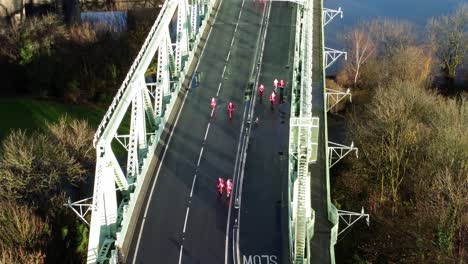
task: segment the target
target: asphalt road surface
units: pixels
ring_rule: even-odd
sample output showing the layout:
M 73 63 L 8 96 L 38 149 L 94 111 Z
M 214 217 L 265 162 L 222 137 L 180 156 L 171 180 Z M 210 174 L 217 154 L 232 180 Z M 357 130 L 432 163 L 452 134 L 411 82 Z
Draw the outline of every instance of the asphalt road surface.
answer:
M 225 262 L 227 218 L 229 201 L 226 197 L 219 197 L 216 188 L 217 177 L 232 178 L 241 124 L 244 99 L 244 91 L 249 81 L 259 33 L 261 19 L 264 9 L 259 7 L 256 2 L 245 0 L 223 0 L 220 9 L 197 70 L 202 76 L 199 86 L 189 91 L 160 170 L 155 188 L 149 192 L 154 192 L 148 203 L 149 211 L 143 220 L 144 209 L 139 218 L 140 225 L 136 230 L 131 248 L 132 255 L 127 258 L 134 263 L 212 263 L 217 264 Z M 232 121 L 228 118 L 227 104 L 231 100 L 236 107 Z M 213 114 L 210 106 L 211 97 L 217 98 L 217 106 Z
M 271 7 L 270 18 L 265 44 L 259 82 L 265 85 L 265 91 L 262 98 L 257 96 L 255 105 L 254 118 L 258 117 L 259 121 L 252 129 L 250 143 L 248 150 L 242 189 L 242 197 L 240 223 L 240 251 L 241 263 L 279 263 L 290 264 L 288 244 L 288 219 L 287 215 L 288 205 L 287 199 L 288 191 L 288 151 L 291 85 L 294 54 L 294 45 L 296 13 L 295 4 L 286 2 L 274 2 Z M 273 90 L 273 82 L 274 78 L 284 79 L 286 83 L 285 88 L 277 88 L 276 107 L 272 108 L 268 97 Z

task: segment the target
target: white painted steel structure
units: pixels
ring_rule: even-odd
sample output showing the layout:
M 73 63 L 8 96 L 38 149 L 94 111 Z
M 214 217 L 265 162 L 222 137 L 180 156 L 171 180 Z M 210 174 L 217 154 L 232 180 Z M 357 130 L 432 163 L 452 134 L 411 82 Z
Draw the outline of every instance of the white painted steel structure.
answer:
M 345 56 L 345 60 L 347 60 L 347 52 L 345 52 L 325 47 L 325 52 L 324 61 L 325 69 L 328 68 L 333 64 L 343 55 Z
M 350 102 L 352 102 L 352 97 L 350 89 L 348 87 L 345 92 L 326 88 L 326 92 L 327 98 L 326 96 L 327 111 L 331 110 L 334 106 L 335 106 L 346 97 L 349 96 Z
M 313 44 L 312 40 L 313 36 L 313 1 L 292 1 L 303 4 L 298 6 L 297 10 L 295 56 L 295 64 L 293 77 L 300 76 L 300 83 L 293 82 L 293 87 L 292 98 L 299 98 L 299 103 L 291 106 L 290 133 L 289 148 L 290 164 L 289 168 L 290 182 L 292 186 L 292 195 L 290 194 L 291 203 L 290 242 L 292 250 L 291 255 L 293 262 L 297 264 L 308 263 L 309 259 L 310 250 L 308 250 L 313 233 L 314 221 L 314 212 L 311 207 L 311 189 L 309 163 L 316 160 L 316 150 L 317 142 L 313 140 L 312 133 L 313 128 L 318 131 L 319 118 L 312 118 L 312 76 Z
M 369 226 L 370 223 L 369 214 L 364 213 L 364 208 L 362 208 L 360 213 L 358 213 L 342 210 L 338 210 L 338 213 L 340 218 L 346 225 L 346 227 L 339 232 L 338 235 L 342 234 L 345 231 L 349 228 L 359 220 L 365 217 L 366 219 L 366 224 Z
M 340 8 L 337 10 L 327 8 L 323 8 L 323 26 L 325 26 L 339 14 L 340 14 L 340 18 L 343 18 L 343 13 L 340 6 Z
M 358 148 L 354 147 L 354 142 L 352 142 L 350 146 L 348 146 L 336 143 L 330 141 L 328 142 L 329 160 L 329 168 L 331 168 L 343 158 L 351 152 L 354 151 L 356 155 L 356 158 L 358 158 Z
M 155 150 L 182 85 L 186 77 L 190 63 L 194 60 L 195 52 L 216 0 L 166 0 L 141 49 L 97 130 L 93 141 L 97 156 L 89 240 L 87 263 L 118 262 L 118 249 L 126 242 L 125 240 L 137 198 L 140 194 L 141 186 L 148 173 Z M 157 64 L 157 76 L 148 76 L 147 70 L 150 66 Z M 123 156 L 121 152 L 126 153 L 126 162 L 120 162 Z M 120 151 L 116 146 L 115 142 L 121 143 Z M 71 203 L 70 207 L 80 205 Z M 157 81 L 146 81 L 153 78 Z

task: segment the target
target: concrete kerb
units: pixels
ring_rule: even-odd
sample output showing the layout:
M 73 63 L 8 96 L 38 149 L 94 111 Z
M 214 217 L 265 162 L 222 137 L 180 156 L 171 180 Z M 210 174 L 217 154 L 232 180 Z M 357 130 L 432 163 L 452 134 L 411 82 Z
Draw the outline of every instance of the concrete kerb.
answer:
M 150 148 L 150 151 L 154 151 L 154 155 L 149 163 L 147 161 L 148 166 L 143 167 L 142 171 L 147 170 L 142 183 L 137 185 L 136 194 L 144 193 L 144 195 L 138 195 L 135 202 L 129 206 L 134 207 L 128 211 L 132 211 L 131 217 L 128 221 L 128 224 L 126 229 L 120 232 L 121 238 L 123 238 L 122 244 L 118 245 L 122 256 L 123 263 L 127 263 L 132 243 L 132 239 L 137 228 L 137 226 L 143 205 L 146 204 L 149 195 L 148 188 L 158 178 L 153 176 L 157 167 L 156 165 L 161 161 L 162 155 L 168 141 L 170 133 L 174 127 L 174 122 L 177 115 L 180 110 L 185 93 L 188 92 L 190 81 L 200 55 L 206 43 L 208 34 L 213 25 L 213 21 L 219 9 L 220 4 L 220 0 L 216 0 L 209 17 L 202 27 L 202 34 L 199 40 L 195 44 L 196 48 L 191 53 L 189 57 L 190 64 L 187 71 L 183 73 L 184 79 L 180 88 L 177 93 L 177 97 L 172 99 L 168 109 L 171 109 L 167 115 L 167 121 L 164 129 L 160 136 L 159 142 Z M 146 175 L 152 175 L 152 177 L 146 177 Z M 120 241 L 119 237 L 116 241 Z

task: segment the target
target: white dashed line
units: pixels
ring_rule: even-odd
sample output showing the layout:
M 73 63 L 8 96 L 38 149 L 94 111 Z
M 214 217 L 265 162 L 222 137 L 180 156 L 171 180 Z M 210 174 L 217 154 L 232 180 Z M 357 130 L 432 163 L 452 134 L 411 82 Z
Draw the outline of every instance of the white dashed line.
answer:
M 223 69 L 223 71 L 221 77 L 223 79 L 225 74 L 226 68 L 226 64 Z M 229 57 L 228 55 L 227 59 L 227 61 Z
M 190 199 L 192 197 L 193 193 L 196 180 L 197 176 L 197 174 L 195 174 L 193 179 L 190 195 Z
M 218 89 L 216 95 L 216 97 L 218 97 L 220 90 L 220 89 L 222 85 L 222 83 L 219 83 Z
M 208 123 L 204 138 L 204 140 L 205 142 L 209 131 L 210 125 L 212 123 Z M 212 114 L 213 116 L 214 109 L 212 110 Z
M 185 233 L 187 222 L 190 209 L 190 207 L 187 207 L 185 219 L 184 223 L 183 232 L 184 233 Z
M 179 262 L 177 263 L 181 264 L 182 262 L 182 257 L 183 245 L 181 245 L 180 249 L 179 258 Z
M 231 42 L 230 47 L 232 48 L 234 41 L 234 37 Z
M 204 147 L 202 147 L 200 151 L 200 153 L 197 164 L 197 166 L 198 168 L 201 160 L 201 159 L 204 149 Z

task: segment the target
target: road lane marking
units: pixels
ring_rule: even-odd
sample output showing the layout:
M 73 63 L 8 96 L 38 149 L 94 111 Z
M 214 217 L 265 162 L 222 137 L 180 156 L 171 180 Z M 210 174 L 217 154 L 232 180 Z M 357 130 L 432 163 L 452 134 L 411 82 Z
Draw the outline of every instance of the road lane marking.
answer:
M 234 38 L 232 38 L 230 46 L 231 49 L 232 47 L 234 42 Z
M 190 206 L 188 206 L 186 212 L 184 224 L 183 231 L 183 233 L 185 233 L 187 222 L 190 209 Z
M 275 255 L 247 255 L 249 256 L 243 255 L 243 262 L 240 264 L 278 264 L 277 259 L 278 261 L 278 257 Z
M 221 79 L 223 79 L 225 74 L 226 69 L 226 65 L 225 63 L 221 77 Z M 228 60 L 229 56 L 228 56 L 226 60 Z M 229 52 L 230 54 L 230 51 Z
M 179 262 L 177 263 L 181 264 L 182 262 L 182 257 L 183 245 L 181 245 L 180 249 L 179 258 Z
M 218 97 L 220 90 L 220 89 L 222 85 L 222 84 L 220 81 L 217 92 L 216 97 Z
M 210 125 L 212 123 L 208 123 L 204 138 L 204 140 L 205 142 L 209 131 Z M 212 113 L 213 115 L 214 110 L 213 108 Z
M 190 198 L 192 198 L 194 188 L 197 176 L 197 174 L 195 174 L 193 180 L 190 194 Z M 190 199 L 189 202 L 190 204 Z
M 202 154 L 203 156 L 204 147 L 202 147 L 200 151 L 199 158 L 198 159 L 197 166 L 198 168 L 201 160 Z

